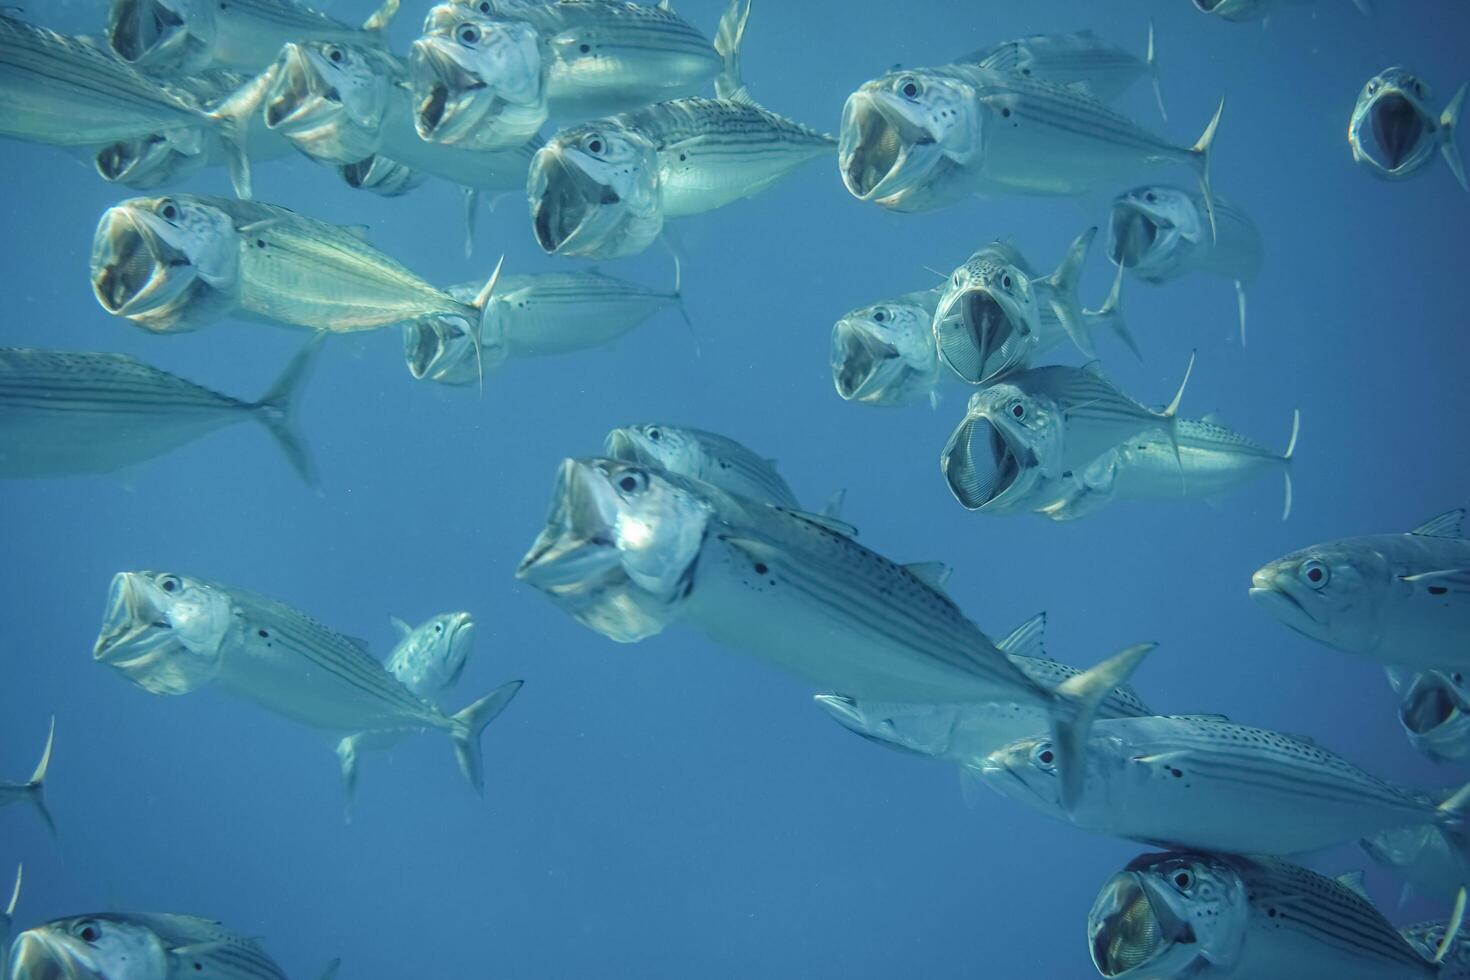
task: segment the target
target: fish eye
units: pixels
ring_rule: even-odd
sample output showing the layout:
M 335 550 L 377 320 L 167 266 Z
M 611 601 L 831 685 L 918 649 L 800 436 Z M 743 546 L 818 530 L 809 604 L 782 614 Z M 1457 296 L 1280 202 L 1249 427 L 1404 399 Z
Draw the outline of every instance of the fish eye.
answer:
M 900 81 L 899 90 L 904 97 L 910 99 L 915 99 L 922 93 L 923 89 L 919 81 L 911 76 L 906 76 Z
M 456 34 L 460 42 L 466 45 L 472 46 L 478 43 L 481 39 L 481 31 L 475 25 L 466 23 L 460 26 L 457 31 Z
M 883 323 L 889 318 L 884 310 L 880 309 L 873 313 L 872 318 L 876 323 Z
M 165 198 L 159 203 L 158 212 L 164 219 L 171 221 L 175 220 L 179 215 L 179 209 L 173 200 Z
M 102 934 L 99 924 L 94 920 L 87 919 L 76 922 L 72 928 L 73 935 L 85 942 L 91 944 L 99 940 Z
M 1378 85 L 1377 80 L 1368 82 L 1367 87 L 1367 93 L 1371 95 L 1377 91 Z
M 345 53 L 342 48 L 335 46 L 331 46 L 326 49 L 328 59 L 335 64 L 341 64 L 345 58 Z
M 650 439 L 656 442 L 661 440 L 662 436 L 661 430 L 656 427 L 651 427 L 647 430 L 647 434 Z
M 1462 683 L 1463 678 L 1461 673 L 1457 672 L 1451 674 L 1451 680 L 1456 684 Z
M 589 154 L 599 155 L 605 150 L 606 146 L 605 141 L 600 133 L 590 133 L 583 139 L 583 146 Z
M 1300 571 L 1300 576 L 1311 588 L 1320 590 L 1326 586 L 1330 579 L 1330 570 L 1326 564 L 1316 559 L 1310 559 L 1302 564 Z
M 159 587 L 164 591 L 168 593 L 174 593 L 178 591 L 182 588 L 182 582 L 177 576 L 171 575 L 164 575 L 158 581 Z
M 1158 198 L 1157 194 L 1153 191 L 1150 190 L 1145 193 L 1144 197 L 1147 203 L 1156 203 Z
M 1055 771 L 1055 753 L 1050 742 L 1041 742 L 1033 749 L 1031 758 L 1034 765 L 1044 771 L 1049 772 Z
M 436 634 L 443 632 L 443 623 L 436 623 L 434 629 Z
M 1026 412 L 1025 405 L 1019 400 L 1014 400 L 1008 407 L 1008 411 L 1016 420 L 1023 421 L 1026 417 Z
M 627 470 L 617 481 L 618 489 L 627 494 L 638 494 L 647 489 L 649 481 L 647 474 L 640 470 Z
M 1012 278 L 1009 274 L 1005 274 L 1002 276 L 1001 283 L 1004 289 L 1010 290 L 1014 284 Z
M 1194 878 L 1190 872 L 1186 870 L 1181 870 L 1172 875 L 1172 880 L 1175 886 L 1179 889 L 1185 891 L 1189 890 L 1192 886 L 1194 882 Z
M 488 14 L 492 13 L 493 8 L 490 0 L 481 0 L 477 8 L 482 14 Z

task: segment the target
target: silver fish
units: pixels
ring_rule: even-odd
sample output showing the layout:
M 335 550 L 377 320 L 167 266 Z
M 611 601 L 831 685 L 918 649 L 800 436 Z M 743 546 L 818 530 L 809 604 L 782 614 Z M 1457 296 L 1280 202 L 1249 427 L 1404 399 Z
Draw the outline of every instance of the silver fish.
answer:
M 8 980 L 177 980 L 191 976 L 216 980 L 286 980 L 286 975 L 254 940 L 233 932 L 217 922 L 193 916 L 153 913 L 96 913 L 55 920 L 20 933 L 15 942 Z
M 1461 887 L 1470 881 L 1470 848 L 1461 829 L 1431 823 L 1390 828 L 1365 838 L 1358 843 L 1373 861 L 1404 881 L 1403 896 L 1418 895 L 1435 902 L 1453 903 Z M 1453 797 L 1455 791 L 1445 790 L 1422 796 L 1427 805 L 1440 806 Z
M 1045 709 L 1058 736 L 1064 771 L 1082 776 L 1079 750 L 1097 707 L 1152 647 L 1136 646 L 1052 689 L 1039 684 L 1014 664 L 930 581 L 860 545 L 839 522 L 738 497 L 701 482 L 637 464 L 605 459 L 566 460 L 559 471 L 548 523 L 520 564 L 516 574 L 586 625 L 619 642 L 637 642 L 681 620 L 718 643 L 780 667 L 830 691 L 856 699 L 938 703 L 1013 700 Z
M 776 470 L 775 461 L 760 456 L 735 440 L 706 430 L 657 424 L 639 424 L 613 429 L 606 437 L 604 451 L 608 458 L 655 468 L 712 485 L 727 493 L 792 510 L 801 510 L 795 494 Z
M 256 402 L 240 401 L 123 355 L 14 348 L 0 349 L 0 477 L 51 477 L 110 472 L 151 459 L 217 430 L 248 420 L 257 421 L 271 433 L 296 472 L 309 483 L 315 482 L 314 466 L 295 424 L 296 399 L 309 376 L 319 342 L 313 341 L 295 356 L 272 386 Z
M 1083 311 L 1077 295 L 1078 282 L 1090 245 L 1098 230 L 1094 227 L 1077 236 L 1057 269 L 1048 276 L 1040 276 L 1012 243 L 998 241 L 978 251 L 952 273 L 933 314 L 932 329 L 940 358 L 963 382 L 988 385 L 1030 365 L 1038 357 L 1069 339 L 1089 357 L 1095 357 L 1092 333 L 1103 325 L 1113 330 L 1137 353 L 1137 347 L 1121 313 L 1120 282 L 1116 278 L 1109 296 L 1098 311 Z
M 945 288 L 941 286 L 927 291 L 909 293 L 849 311 L 834 324 L 831 343 L 831 368 L 835 388 L 842 399 L 875 406 L 899 406 L 926 399 L 936 406 L 942 378 L 932 328 L 933 313 Z
M 109 44 L 118 57 L 150 75 L 187 76 L 214 67 L 256 72 L 270 64 L 284 43 L 306 41 L 385 44 L 384 33 L 399 8 L 400 0 L 385 0 L 359 29 L 290 0 L 170 0 L 110 0 L 106 33 Z
M 1089 30 L 1070 33 L 1030 35 L 1002 43 L 957 60 L 961 62 L 973 62 L 984 68 L 1012 73 L 1078 89 L 1103 102 L 1113 102 L 1142 77 L 1149 76 L 1161 117 L 1167 118 L 1161 93 L 1153 27 L 1150 22 L 1145 57 L 1141 59 L 1124 49 L 1103 40 Z
M 1234 857 L 1179 851 L 1139 855 L 1103 886 L 1089 914 L 1087 936 L 1092 959 L 1101 976 L 1115 980 L 1359 980 L 1433 980 L 1439 970 L 1408 943 L 1354 885 L 1281 860 L 1265 857 Z
M 1413 669 L 1470 670 L 1470 574 L 1470 542 L 1461 533 L 1464 509 L 1448 511 L 1406 534 L 1385 534 L 1342 539 L 1315 545 L 1273 561 L 1253 573 L 1250 596 L 1290 628 L 1338 650 Z
M 1230 22 L 1246 22 L 1262 20 L 1272 15 L 1279 9 L 1291 6 L 1301 6 L 1315 2 L 1315 0 L 1193 0 L 1195 7 L 1200 11 Z M 1369 0 L 1351 0 L 1364 16 L 1369 16 L 1373 12 Z
M 296 722 L 349 738 L 363 732 L 393 734 L 430 730 L 443 732 L 452 742 L 461 771 L 477 791 L 484 789 L 479 735 L 506 706 L 523 683 L 513 680 L 451 716 L 414 693 L 356 642 L 319 624 L 282 602 L 250 592 L 175 574 L 142 571 L 118 573 L 112 580 L 102 627 L 94 649 L 94 659 L 115 669 L 140 688 L 156 695 L 183 695 L 211 684 Z
M 1411 745 L 1434 761 L 1441 762 L 1470 760 L 1470 690 L 1461 671 L 1428 670 L 1419 672 L 1387 666 L 1386 671 L 1393 691 L 1400 696 L 1398 718 Z
M 845 185 L 854 196 L 903 213 L 939 208 L 972 194 L 1010 193 L 1074 196 L 1114 187 L 1161 166 L 1183 166 L 1195 172 L 1205 201 L 1210 202 L 1209 157 L 1224 102 L 1198 141 L 1191 148 L 1171 143 L 1074 88 L 973 65 L 953 64 L 942 67 L 896 71 L 865 84 L 845 102 L 840 135 L 839 164 Z
M 24 783 L 12 783 L 0 781 L 0 809 L 15 803 L 25 802 L 34 807 L 52 835 L 56 834 L 55 822 L 45 800 L 45 781 L 52 755 L 54 743 L 55 720 L 52 716 L 47 740 L 40 759 L 29 778 Z M 0 934 L 0 955 L 6 949 L 5 937 Z M 14 898 L 10 907 L 13 914 Z M 19 891 L 18 880 L 15 892 Z
M 1378 177 L 1397 180 L 1413 176 L 1431 162 L 1437 148 L 1463 189 L 1470 190 L 1457 142 L 1459 117 L 1469 83 L 1462 84 L 1445 108 L 1437 117 L 1427 105 L 1433 94 L 1423 81 L 1403 67 L 1390 67 L 1368 81 L 1360 93 L 1349 122 L 1348 139 L 1354 161 L 1366 167 Z
M 1001 794 L 1095 833 L 1156 844 L 1229 853 L 1286 855 L 1344 843 L 1396 827 L 1427 824 L 1449 827 L 1462 821 L 1470 789 L 1438 806 L 1389 784 L 1314 743 L 1289 735 L 1202 716 L 1159 716 L 1098 721 L 1086 749 L 1086 779 L 1080 803 L 1069 811 L 1062 806 L 1054 743 L 1046 734 L 1030 734 L 990 753 L 980 770 L 988 785 Z
M 1438 957 L 1440 968 L 1436 980 L 1470 980 L 1470 933 L 1462 927 L 1446 940 L 1451 922 L 1442 920 L 1413 925 L 1400 930 L 1401 936 L 1424 957 L 1431 959 Z
M 384 197 L 399 197 L 421 186 L 429 176 L 379 154 L 375 154 L 357 162 L 342 165 L 340 169 L 345 182 L 354 189 L 366 190 Z

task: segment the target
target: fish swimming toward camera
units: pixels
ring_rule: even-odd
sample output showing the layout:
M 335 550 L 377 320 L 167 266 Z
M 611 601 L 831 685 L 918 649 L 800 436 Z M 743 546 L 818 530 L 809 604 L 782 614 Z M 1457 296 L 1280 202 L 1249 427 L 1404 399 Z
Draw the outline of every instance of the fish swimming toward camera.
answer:
M 606 438 L 604 450 L 608 458 L 664 470 L 677 475 L 707 483 L 727 493 L 792 510 L 801 510 L 799 501 L 783 477 L 777 472 L 774 461 L 761 456 L 729 437 L 704 430 L 657 424 L 638 424 L 613 429 Z
M 614 0 L 586 0 L 574 3 L 496 3 L 491 0 L 454 0 L 432 8 L 408 59 L 416 129 L 421 139 L 472 149 L 496 149 L 525 143 L 551 118 L 565 124 L 626 111 L 666 100 L 695 95 L 738 59 L 740 37 L 722 54 L 705 36 L 666 5 L 646 6 Z M 733 0 L 724 21 L 743 25 L 750 0 Z
M 982 68 L 1007 72 L 1079 90 L 1102 102 L 1113 102 L 1143 77 L 1149 77 L 1161 116 L 1167 119 L 1161 92 L 1153 27 L 1149 24 L 1145 58 L 1141 58 L 1122 48 L 1104 40 L 1090 30 L 1067 33 L 1029 35 L 977 51 L 958 60 L 963 63 L 973 63 Z
M 934 583 L 926 568 L 915 572 L 858 544 L 851 528 L 827 517 L 793 511 L 730 494 L 702 482 L 643 465 L 608 459 L 567 459 L 559 469 L 548 521 L 517 569 L 517 578 L 544 592 L 559 607 L 589 627 L 618 642 L 638 642 L 682 621 L 720 644 L 786 670 L 830 692 L 860 700 L 941 703 L 1011 700 L 1042 709 L 1059 739 L 1059 756 L 1071 791 L 1071 773 L 1080 777 L 1080 748 L 1099 704 L 1126 678 L 1152 645 L 1133 646 L 1090 670 L 1048 688 L 1007 659 Z
M 933 313 L 945 289 L 944 285 L 928 290 L 909 293 L 849 311 L 833 324 L 830 359 L 835 391 L 845 400 L 873 406 L 901 406 L 926 400 L 935 407 L 943 380 L 932 328 Z
M 1442 920 L 1413 925 L 1400 930 L 1401 936 L 1424 957 L 1432 959 L 1439 957 L 1440 971 L 1437 975 L 1437 980 L 1470 980 L 1470 932 L 1461 927 L 1446 941 L 1446 936 L 1452 926 L 1451 921 Z
M 0 809 L 15 803 L 27 803 L 35 809 L 54 837 L 56 830 L 54 820 L 46 802 L 45 785 L 53 750 L 54 742 L 55 720 L 53 715 L 50 724 L 47 740 L 40 759 L 30 777 L 23 783 L 0 782 Z M 0 955 L 6 947 L 2 936 L 0 936 Z M 12 898 L 12 912 L 14 902 Z
M 1111 980 L 1344 980 L 1434 980 L 1440 969 L 1392 926 L 1366 896 L 1354 875 L 1333 879 L 1289 862 L 1269 857 L 1238 857 L 1183 851 L 1139 855 L 1102 887 L 1088 916 L 1087 939 L 1093 963 L 1102 976 Z
M 1470 669 L 1470 540 L 1462 534 L 1463 508 L 1440 515 L 1405 534 L 1383 534 L 1341 539 L 1311 546 L 1266 564 L 1253 575 L 1249 595 L 1285 625 L 1328 646 L 1390 665 L 1418 670 L 1437 669 L 1453 671 Z
M 522 681 L 509 682 L 455 714 L 446 714 L 391 673 L 358 642 L 320 625 L 283 602 L 247 591 L 176 574 L 141 571 L 117 573 L 112 580 L 102 627 L 94 648 L 94 659 L 116 670 L 135 685 L 154 695 L 184 695 L 209 685 L 255 703 L 280 716 L 345 739 L 365 733 L 373 736 L 438 731 L 450 738 L 462 773 L 477 791 L 484 789 L 480 737 L 485 727 L 501 713 L 521 687 Z
M 1432 95 L 1428 85 L 1403 67 L 1391 67 L 1368 81 L 1360 93 L 1349 122 L 1348 139 L 1354 160 L 1377 176 L 1392 180 L 1406 179 L 1422 171 L 1433 160 L 1437 149 L 1462 188 L 1470 189 L 1457 141 L 1459 119 L 1469 83 L 1463 83 L 1438 117 L 1428 105 Z
M 1114 200 L 1109 223 L 1107 253 L 1112 262 L 1140 281 L 1160 285 L 1198 272 L 1232 280 L 1236 289 L 1241 341 L 1245 344 L 1246 288 L 1255 280 L 1263 265 L 1263 246 L 1257 226 L 1242 210 L 1219 196 L 1213 200 L 1214 226 L 1212 231 L 1204 199 L 1199 194 L 1166 185 L 1151 185 L 1127 191 Z
M 253 402 L 232 398 L 121 354 L 0 348 L 0 478 L 51 477 L 106 473 L 146 461 L 223 428 L 249 420 L 258 422 L 271 434 L 296 472 L 310 484 L 315 480 L 313 463 L 295 424 L 297 397 L 309 377 L 320 341 L 313 341 L 300 351 L 266 393 Z
M 1402 900 L 1418 895 L 1435 902 L 1453 903 L 1461 888 L 1470 883 L 1470 847 L 1461 828 L 1429 823 L 1390 828 L 1362 839 L 1359 844 L 1371 859 L 1403 881 Z M 1452 797 L 1456 791 L 1446 790 L 1420 795 L 1427 805 L 1440 806 Z
M 1435 762 L 1458 762 L 1470 759 L 1470 690 L 1461 671 L 1427 670 L 1420 672 L 1390 666 L 1385 668 L 1391 688 L 1400 696 L 1398 719 L 1411 745 Z

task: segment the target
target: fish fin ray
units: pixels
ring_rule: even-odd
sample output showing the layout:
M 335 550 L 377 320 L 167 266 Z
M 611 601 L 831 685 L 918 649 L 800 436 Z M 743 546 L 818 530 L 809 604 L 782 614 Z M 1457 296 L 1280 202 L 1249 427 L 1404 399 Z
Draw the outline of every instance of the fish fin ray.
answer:
M 1198 177 L 1202 198 L 1210 223 L 1212 242 L 1218 240 L 1217 224 L 1214 200 L 1210 177 L 1211 150 L 1226 101 L 1222 96 L 1215 113 L 1202 135 L 1191 150 L 1199 171 Z
M 455 726 L 451 730 L 455 753 L 462 772 L 477 792 L 483 795 L 483 763 L 481 754 L 480 739 L 483 729 L 503 711 L 523 685 L 523 680 L 514 680 L 503 685 L 450 717 Z
M 1354 870 L 1336 876 L 1334 880 L 1339 884 L 1358 895 L 1362 899 L 1371 903 L 1371 899 L 1366 889 L 1364 878 L 1364 872 L 1360 870 Z
M 400 7 L 401 0 L 383 0 L 382 4 L 372 13 L 362 25 L 362 30 L 366 33 L 383 35 L 392 22 Z
M 1145 64 L 1149 75 L 1154 96 L 1162 118 L 1166 123 L 1168 118 L 1162 94 L 1159 66 L 1158 67 L 1154 22 L 1150 20 L 1148 27 L 1146 57 Z
M 1027 620 L 1005 637 L 996 643 L 996 647 L 1010 657 L 1021 656 L 1045 661 L 1044 635 L 1047 618 L 1046 612 L 1041 612 Z
M 744 35 L 750 12 L 750 0 L 732 0 L 719 21 L 713 47 L 722 59 L 722 70 L 715 80 L 715 92 L 718 99 L 754 105 L 754 101 L 747 91 L 743 80 L 740 61 Z
M 1465 917 L 1467 901 L 1467 893 L 1466 886 L 1462 885 L 1457 891 L 1452 913 L 1447 923 L 1442 938 L 1436 949 L 1432 962 L 1436 964 L 1441 964 L 1457 939 Z
M 1114 689 L 1125 683 L 1144 657 L 1157 646 L 1152 642 L 1129 647 L 1087 670 L 1068 678 L 1054 689 L 1051 710 L 1052 739 L 1058 754 L 1057 765 L 1061 783 L 1061 803 L 1067 811 L 1073 810 L 1081 797 L 1085 778 L 1086 745 L 1097 710 Z
M 1461 525 L 1466 513 L 1465 508 L 1457 508 L 1445 512 L 1437 516 L 1408 532 L 1411 535 L 1442 538 L 1464 538 Z
M 1457 143 L 1458 120 L 1470 81 L 1461 85 L 1452 99 L 1441 114 L 1439 121 L 1442 130 L 1441 153 L 1463 190 L 1470 191 L 1465 169 Z
M 901 567 L 936 591 L 943 592 L 953 570 L 943 562 L 918 562 L 905 564 Z

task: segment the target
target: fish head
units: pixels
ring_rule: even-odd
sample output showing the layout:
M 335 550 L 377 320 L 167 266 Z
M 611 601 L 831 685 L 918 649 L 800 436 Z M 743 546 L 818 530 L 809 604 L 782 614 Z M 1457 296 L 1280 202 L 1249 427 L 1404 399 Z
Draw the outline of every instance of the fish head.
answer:
M 701 472 L 705 463 L 703 448 L 694 434 L 680 428 L 659 424 L 639 424 L 614 429 L 606 436 L 604 451 L 608 458 L 666 470 L 671 473 L 695 476 Z
M 458 681 L 474 642 L 475 625 L 472 615 L 467 612 L 439 614 L 415 628 L 400 642 L 388 659 L 387 669 L 422 697 L 431 698 Z
M 159 935 L 142 923 L 118 915 L 94 914 L 56 920 L 23 932 L 16 940 L 11 953 L 8 980 L 143 980 L 174 975 L 169 947 Z
M 1025 366 L 1036 345 L 1040 330 L 1040 313 L 1033 284 L 1014 249 L 999 243 L 974 254 L 953 273 L 932 317 L 932 329 L 939 356 L 960 379 L 972 384 L 988 384 Z
M 693 585 L 694 571 L 715 509 L 694 483 L 641 464 L 609 459 L 566 459 L 559 470 L 547 524 L 517 568 L 517 578 L 538 588 L 588 626 L 620 642 L 633 642 L 656 633 L 674 619 Z
M 395 68 L 381 52 L 366 47 L 327 41 L 287 42 L 268 72 L 270 77 L 262 98 L 263 119 L 268 129 L 279 133 L 305 154 L 317 160 L 340 164 L 356 163 L 374 154 L 380 145 L 382 128 L 395 88 Z
M 921 304 L 898 299 L 878 303 L 848 312 L 833 327 L 831 348 L 832 377 L 838 394 L 844 399 L 872 405 L 899 405 L 924 397 L 933 391 L 938 381 L 938 360 L 932 333 L 930 311 Z
M 1418 674 L 1403 692 L 1398 711 L 1399 720 L 1411 744 L 1434 760 L 1444 762 L 1461 760 L 1470 755 L 1470 685 L 1466 684 L 1464 675 L 1458 671 L 1429 670 Z
M 495 149 L 519 146 L 535 135 L 547 118 L 546 67 L 538 31 L 526 21 L 485 16 L 461 4 L 441 4 L 429 13 L 423 35 L 413 43 L 409 57 L 409 76 L 416 130 L 423 140 L 477 149 Z
M 111 49 L 121 60 L 150 75 L 186 75 L 203 70 L 211 65 L 218 31 L 215 0 L 113 0 L 109 5 L 106 34 Z
M 902 752 L 931 757 L 941 756 L 950 750 L 952 733 L 959 720 L 959 706 L 952 704 L 911 704 L 861 701 L 837 695 L 815 695 L 814 699 L 836 722 L 848 730 L 870 741 Z
M 856 198 L 899 210 L 918 210 L 916 199 L 924 199 L 923 207 L 937 206 L 938 201 L 927 201 L 928 186 L 943 182 L 945 171 L 970 163 L 978 148 L 979 122 L 973 88 L 963 80 L 930 70 L 897 71 L 863 84 L 845 103 L 839 136 L 839 166 L 846 187 Z
M 1103 886 L 1088 916 L 1089 949 L 1099 974 L 1112 980 L 1133 980 L 1196 977 L 1217 970 L 1225 974 L 1239 959 L 1250 915 L 1247 890 L 1239 874 L 1222 858 L 1201 854 L 1175 852 L 1141 855 Z
M 1360 841 L 1360 847 L 1380 866 L 1408 871 L 1441 868 L 1453 875 L 1458 863 L 1443 830 L 1430 824 L 1390 828 Z
M 1003 382 L 971 396 L 965 417 L 948 440 L 941 457 L 941 468 L 953 495 L 969 510 L 1000 512 L 1024 507 L 1046 477 L 1061 452 L 1061 416 L 1050 401 Z
M 94 295 L 105 310 L 155 332 L 183 332 L 207 323 L 232 303 L 239 290 L 239 240 L 231 216 L 205 199 L 179 195 L 167 197 L 129 199 L 107 210 L 100 220 L 94 236 L 90 267 Z
M 1368 166 L 1382 176 L 1393 177 L 1408 176 L 1435 154 L 1440 138 L 1436 115 L 1427 107 L 1433 93 L 1423 81 L 1404 68 L 1392 67 L 1370 79 L 1360 92 L 1349 124 L 1349 141 L 1355 160 Z
M 456 315 L 438 315 L 423 317 L 405 324 L 402 328 L 405 358 L 408 369 L 415 379 L 457 386 L 477 384 L 483 371 L 503 364 L 509 355 L 500 328 L 500 321 L 493 313 L 493 299 L 492 306 L 483 315 L 478 357 L 476 351 L 476 337 L 464 318 Z M 473 288 L 467 299 L 475 298 Z
M 1062 804 L 1062 789 L 1057 767 L 1057 753 L 1050 736 L 1037 736 L 1014 740 L 989 753 L 976 769 L 985 783 L 1002 795 L 1019 799 L 1052 814 L 1065 817 L 1069 809 Z M 1089 750 L 1087 761 L 1089 772 L 1094 768 L 1095 762 Z
M 366 190 L 383 197 L 397 197 L 409 193 L 427 180 L 425 175 L 405 165 L 378 154 L 374 154 L 359 161 L 341 166 L 340 171 L 345 182 L 354 189 Z
M 1273 561 L 1253 573 L 1249 595 L 1285 625 L 1322 643 L 1347 652 L 1369 654 L 1378 646 L 1393 576 L 1387 559 L 1372 547 L 1347 540 L 1314 546 Z
M 179 574 L 142 571 L 117 573 L 112 580 L 102 626 L 94 647 L 94 659 L 113 667 L 152 694 L 186 694 L 210 681 L 219 669 L 224 641 L 234 624 L 233 605 L 230 596 L 215 586 Z
M 1184 190 L 1167 186 L 1146 186 L 1131 190 L 1119 196 L 1113 203 L 1110 216 L 1107 251 L 1112 262 L 1147 280 L 1162 278 L 1181 262 L 1190 250 L 1208 239 L 1207 225 L 1193 196 Z
M 559 132 L 533 155 L 528 178 L 528 195 L 536 240 L 547 254 L 611 257 L 634 254 L 646 248 L 660 234 L 663 224 L 661 186 L 656 148 L 645 136 L 608 119 Z
M 97 151 L 94 160 L 96 172 L 107 182 L 121 184 L 137 190 L 147 190 L 186 179 L 202 170 L 208 164 L 208 151 L 201 133 L 158 133 L 140 138 L 120 141 L 103 147 Z

